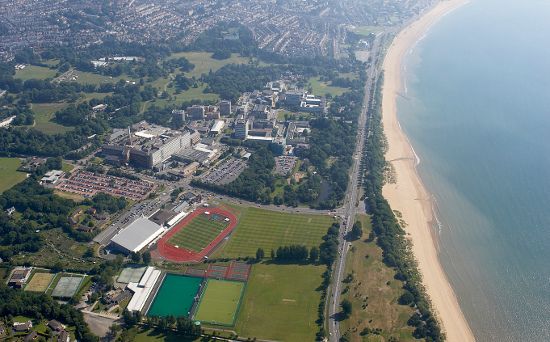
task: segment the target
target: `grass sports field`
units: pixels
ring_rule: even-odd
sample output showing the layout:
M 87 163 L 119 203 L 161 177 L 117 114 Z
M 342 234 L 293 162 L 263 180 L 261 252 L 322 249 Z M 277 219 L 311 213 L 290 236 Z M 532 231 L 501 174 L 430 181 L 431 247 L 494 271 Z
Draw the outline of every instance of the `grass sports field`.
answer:
M 237 282 L 211 279 L 207 283 L 206 287 L 201 298 L 197 313 L 195 315 L 194 319 L 203 322 L 230 326 L 234 325 L 242 294 L 245 284 L 241 282 Z
M 26 291 L 39 292 L 45 292 L 55 276 L 55 274 L 49 273 L 40 273 L 36 272 L 32 277 L 29 283 L 25 286 L 24 290 Z
M 253 268 L 247 286 L 241 309 L 238 316 L 236 330 L 239 335 L 264 339 L 283 341 L 313 341 L 319 328 L 315 322 L 318 317 L 317 312 L 321 297 L 321 293 L 315 290 L 322 284 L 322 273 L 326 270 L 325 266 L 278 265 L 256 264 Z
M 190 277 L 172 274 L 167 274 L 152 303 L 150 308 L 147 313 L 147 316 L 187 316 L 194 302 L 195 297 L 203 280 L 202 278 Z
M 312 77 L 309 81 L 309 85 L 312 89 L 314 94 L 319 96 L 323 96 L 328 93 L 334 96 L 340 96 L 345 92 L 349 90 L 349 88 L 346 88 L 335 86 L 330 85 L 326 82 L 321 81 L 319 77 Z
M 190 250 L 195 252 L 199 252 L 207 246 L 228 226 L 229 222 L 224 221 L 224 218 L 219 216 L 207 215 L 203 213 L 194 218 L 187 225 L 168 240 L 169 244 Z
M 9 189 L 13 186 L 22 181 L 26 179 L 26 174 L 22 172 L 17 171 L 21 163 L 18 158 L 0 158 L 0 174 L 2 175 L 0 178 L 0 193 Z
M 322 238 L 326 233 L 333 221 L 332 217 L 325 215 L 313 215 L 284 213 L 256 208 L 249 208 L 239 207 L 238 210 L 242 212 L 238 220 L 239 222 L 226 246 L 221 253 L 222 257 L 254 256 L 258 248 L 263 248 L 267 256 L 273 248 L 274 251 L 280 246 L 284 246 L 300 244 L 308 247 L 317 246 L 322 242 Z
M 24 81 L 30 79 L 42 79 L 51 78 L 55 77 L 57 71 L 49 68 L 40 66 L 32 65 L 28 65 L 23 69 L 17 70 L 15 76 L 15 77 Z

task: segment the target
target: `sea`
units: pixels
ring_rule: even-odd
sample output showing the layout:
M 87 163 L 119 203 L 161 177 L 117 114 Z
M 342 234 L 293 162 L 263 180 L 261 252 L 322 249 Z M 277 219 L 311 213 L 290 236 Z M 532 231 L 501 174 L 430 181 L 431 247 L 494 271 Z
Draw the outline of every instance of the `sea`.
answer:
M 398 118 L 418 157 L 418 170 L 424 184 L 433 197 L 439 222 L 434 228 L 437 236 L 441 262 L 455 291 L 464 314 L 478 341 L 550 341 L 550 0 L 473 0 L 438 21 L 409 53 L 403 64 L 405 88 L 398 100 Z

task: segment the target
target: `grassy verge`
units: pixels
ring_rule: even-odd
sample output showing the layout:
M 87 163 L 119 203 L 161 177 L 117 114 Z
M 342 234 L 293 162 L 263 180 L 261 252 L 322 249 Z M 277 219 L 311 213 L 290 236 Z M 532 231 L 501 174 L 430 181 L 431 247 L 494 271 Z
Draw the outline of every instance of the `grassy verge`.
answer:
M 321 275 L 325 271 L 325 266 L 278 265 L 258 264 L 253 266 L 252 272 L 247 286 L 242 307 L 237 320 L 236 329 L 239 335 L 248 337 L 282 341 L 314 341 L 318 327 L 316 323 L 318 306 L 322 295 L 317 289 L 322 283 Z
M 353 309 L 350 317 L 341 322 L 341 331 L 352 341 L 387 341 L 392 337 L 400 341 L 411 341 L 415 340 L 412 336 L 413 328 L 407 325 L 408 320 L 414 312 L 412 308 L 398 303 L 398 299 L 404 292 L 402 282 L 394 279 L 395 270 L 385 265 L 382 260 L 382 250 L 372 241 L 367 238 L 371 231 L 370 217 L 366 215 L 359 215 L 358 220 L 362 222 L 364 235 L 362 239 L 354 241 L 346 263 L 346 271 L 347 278 L 343 286 L 344 298 L 348 299 L 352 304 Z
M 0 178 L 0 193 L 9 189 L 18 183 L 26 179 L 26 173 L 21 172 L 17 171 L 21 163 L 21 161 L 17 158 L 0 158 L 0 174 L 2 175 Z

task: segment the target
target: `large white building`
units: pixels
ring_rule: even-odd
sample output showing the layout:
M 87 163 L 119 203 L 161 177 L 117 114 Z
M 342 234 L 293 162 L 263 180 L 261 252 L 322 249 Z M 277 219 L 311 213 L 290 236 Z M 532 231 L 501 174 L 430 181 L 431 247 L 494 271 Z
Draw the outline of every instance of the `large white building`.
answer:
M 142 217 L 137 219 L 127 226 L 111 239 L 111 242 L 113 246 L 127 253 L 138 252 L 156 239 L 160 234 L 164 232 L 163 228 L 155 223 L 144 217 Z
M 145 271 L 138 283 L 130 282 L 126 287 L 133 292 L 133 296 L 127 306 L 127 310 L 131 312 L 135 312 L 142 311 L 151 293 L 160 277 L 162 273 L 161 271 L 149 266 Z

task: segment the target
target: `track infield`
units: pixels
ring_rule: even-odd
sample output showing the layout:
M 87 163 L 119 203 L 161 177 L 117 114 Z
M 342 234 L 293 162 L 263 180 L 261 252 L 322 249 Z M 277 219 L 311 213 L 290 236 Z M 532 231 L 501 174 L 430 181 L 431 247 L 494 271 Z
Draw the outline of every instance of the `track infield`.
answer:
M 201 296 L 197 312 L 193 319 L 206 323 L 218 325 L 231 326 L 235 324 L 237 313 L 239 309 L 241 300 L 246 283 L 221 280 L 210 279 L 207 283 L 206 287 Z
M 45 292 L 48 288 L 50 284 L 55 276 L 55 274 L 49 273 L 40 273 L 36 272 L 32 277 L 29 283 L 25 286 L 24 290 L 26 291 L 37 292 Z
M 226 210 L 219 208 L 200 208 L 187 216 L 158 241 L 157 250 L 162 258 L 175 262 L 200 262 L 205 256 L 209 255 L 218 244 L 232 232 L 237 223 L 237 219 L 234 214 Z

